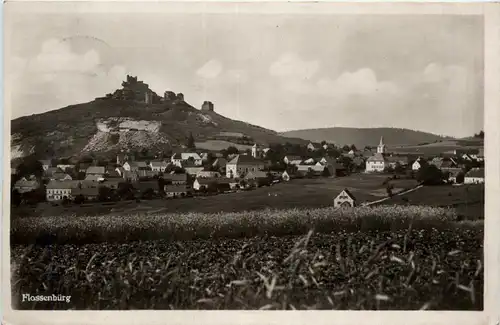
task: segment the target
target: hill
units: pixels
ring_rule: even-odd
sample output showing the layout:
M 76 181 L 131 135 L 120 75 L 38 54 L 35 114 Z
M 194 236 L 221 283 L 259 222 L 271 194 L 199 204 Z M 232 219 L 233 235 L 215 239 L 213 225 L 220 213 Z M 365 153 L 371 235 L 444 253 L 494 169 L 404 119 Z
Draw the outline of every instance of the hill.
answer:
M 46 157 L 79 155 L 83 152 L 111 152 L 127 149 L 140 150 L 144 148 L 153 151 L 173 149 L 186 143 L 191 132 L 197 143 L 202 144 L 206 141 L 223 140 L 229 144 L 236 143 L 248 145 L 254 142 L 263 145 L 288 142 L 306 144 L 307 140 L 287 138 L 274 131 L 240 121 L 229 119 L 211 110 L 199 110 L 183 100 L 166 100 L 154 103 L 148 103 L 135 100 L 126 100 L 109 96 L 86 103 L 74 105 L 40 114 L 22 117 L 11 121 L 11 158 L 21 157 L 31 153 Z M 218 138 L 218 134 L 240 134 L 237 138 Z
M 419 145 L 437 142 L 447 140 L 454 140 L 449 137 L 445 137 L 429 133 L 424 132 L 398 128 L 358 128 L 335 127 L 331 128 L 309 129 L 290 131 L 279 133 L 283 136 L 292 137 L 296 137 L 316 142 L 326 141 L 338 145 L 353 144 L 358 148 L 363 148 L 366 146 L 376 146 L 379 142 L 381 136 L 384 136 L 384 143 L 389 146 Z

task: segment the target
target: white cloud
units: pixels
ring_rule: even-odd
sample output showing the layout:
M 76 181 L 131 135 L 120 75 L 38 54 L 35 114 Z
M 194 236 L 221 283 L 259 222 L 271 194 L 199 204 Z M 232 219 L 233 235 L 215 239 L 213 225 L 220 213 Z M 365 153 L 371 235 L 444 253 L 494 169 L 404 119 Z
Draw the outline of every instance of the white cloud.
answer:
M 397 88 L 395 84 L 391 82 L 377 80 L 375 72 L 371 69 L 367 68 L 363 68 L 354 72 L 345 72 L 333 80 L 330 78 L 323 78 L 318 81 L 316 85 L 317 85 L 319 93 L 326 96 L 341 97 L 347 97 L 353 95 L 369 96 L 379 94 L 393 94 L 397 92 Z
M 217 60 L 213 59 L 203 65 L 196 73 L 199 76 L 205 79 L 213 79 L 219 76 L 222 71 L 222 63 Z
M 75 53 L 69 44 L 55 39 L 49 39 L 42 44 L 40 51 L 37 55 L 29 59 L 17 57 L 12 60 L 13 65 L 9 72 L 8 78 L 12 83 L 12 97 L 14 109 L 12 113 L 14 117 L 62 107 L 73 104 L 90 101 L 97 97 L 104 96 L 106 92 L 119 88 L 126 74 L 126 69 L 121 65 L 106 66 L 101 63 L 100 54 L 95 49 L 90 48 L 84 53 Z M 44 103 L 45 107 L 39 104 Z
M 300 79 L 310 79 L 315 75 L 319 68 L 319 61 L 315 60 L 311 61 L 307 61 L 303 60 L 297 55 L 293 53 L 285 53 L 276 61 L 271 65 L 269 71 L 272 76 L 279 77 L 288 77 Z

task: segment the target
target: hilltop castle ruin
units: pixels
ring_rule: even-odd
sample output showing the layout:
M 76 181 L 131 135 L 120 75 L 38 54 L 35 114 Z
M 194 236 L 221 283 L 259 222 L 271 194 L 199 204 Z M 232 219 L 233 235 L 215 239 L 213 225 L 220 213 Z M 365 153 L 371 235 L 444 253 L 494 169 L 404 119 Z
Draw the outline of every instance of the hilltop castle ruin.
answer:
M 139 79 L 135 76 L 127 75 L 126 80 L 122 82 L 122 88 L 117 90 L 113 93 L 108 93 L 105 97 L 95 98 L 99 100 L 110 99 L 130 101 L 149 104 L 159 104 L 167 102 L 184 102 L 184 93 L 176 93 L 168 90 L 164 92 L 163 97 L 160 96 L 150 89 L 148 84 Z M 202 111 L 214 111 L 214 106 L 212 102 L 208 101 L 204 101 L 201 108 Z

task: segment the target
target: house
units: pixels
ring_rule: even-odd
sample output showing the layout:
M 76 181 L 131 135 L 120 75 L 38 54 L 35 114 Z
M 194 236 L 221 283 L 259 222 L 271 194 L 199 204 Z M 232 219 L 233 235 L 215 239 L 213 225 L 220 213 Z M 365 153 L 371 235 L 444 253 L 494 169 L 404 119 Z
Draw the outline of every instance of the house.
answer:
M 107 171 L 105 177 L 106 179 L 121 178 L 122 178 L 122 173 L 121 175 L 118 171 L 114 170 L 109 170 L 111 171 Z
M 27 180 L 24 178 L 19 180 L 14 184 L 14 189 L 18 191 L 20 193 L 24 193 L 32 191 L 37 189 L 41 186 L 37 180 Z
M 168 197 L 174 198 L 179 197 L 186 197 L 191 195 L 192 194 L 192 190 L 185 185 L 165 185 L 164 192 L 165 190 L 165 195 Z
M 204 170 L 204 167 L 202 166 L 198 166 L 188 165 L 183 167 L 185 171 L 188 175 L 192 175 L 196 176 L 196 175 Z
M 73 198 L 80 195 L 83 196 L 86 201 L 94 201 L 98 199 L 99 193 L 99 188 L 97 187 L 77 187 L 72 190 L 72 196 Z
M 46 187 L 46 197 L 47 201 L 59 201 L 65 199 L 69 200 L 73 199 L 73 191 L 77 188 L 82 187 L 81 182 L 77 181 L 50 181 Z
M 465 153 L 462 155 L 461 156 L 461 157 L 463 160 L 472 161 L 473 159 L 469 154 Z
M 250 171 L 245 175 L 244 179 L 249 180 L 262 180 L 266 179 L 268 180 L 270 179 L 269 174 L 263 171 Z
M 124 170 L 129 171 L 148 170 L 151 170 L 147 163 L 144 161 L 128 161 L 123 164 L 123 166 Z
M 474 168 L 465 174 L 464 180 L 464 184 L 484 184 L 485 182 L 485 175 L 484 168 Z
M 91 181 L 98 182 L 104 180 L 104 176 L 102 176 L 98 174 L 89 174 L 85 176 L 85 181 Z
M 316 150 L 316 146 L 311 142 L 309 142 L 308 146 L 307 144 L 307 149 L 310 151 L 314 151 Z
M 317 163 L 316 162 L 314 158 L 309 158 L 305 160 L 304 159 L 303 164 L 304 164 L 308 165 L 313 164 Z
M 209 158 L 209 154 L 205 152 L 203 153 L 201 153 L 200 156 L 203 162 L 209 161 L 208 160 Z
M 424 161 L 421 157 L 419 157 L 413 162 L 412 166 L 412 170 L 414 171 L 418 171 L 425 163 L 425 159 Z
M 86 172 L 86 176 L 93 175 L 98 175 L 96 176 L 104 177 L 105 173 L 105 167 L 103 166 L 91 166 L 87 168 Z
M 137 170 L 136 173 L 139 179 L 150 179 L 156 177 L 161 172 L 149 170 Z
M 99 182 L 98 186 L 103 186 L 107 187 L 111 189 L 118 189 L 120 183 L 123 183 L 124 181 L 120 179 L 118 180 L 114 179 L 110 180 L 109 179 L 105 179 L 105 180 Z
M 139 177 L 138 172 L 136 171 L 128 171 L 124 170 L 122 176 L 124 180 L 134 182 L 138 181 Z
M 366 164 L 365 171 L 368 172 L 383 172 L 388 162 L 386 158 L 383 154 L 377 152 L 366 160 Z
M 441 170 L 446 176 L 447 174 L 447 181 L 450 183 L 456 183 L 456 179 L 458 175 L 459 174 L 464 171 L 460 168 L 443 168 L 442 166 Z
M 92 165 L 88 163 L 81 163 L 80 165 L 79 163 L 78 172 L 81 173 L 86 173 L 87 169 Z
M 149 165 L 152 171 L 161 172 L 165 172 L 166 168 L 167 170 L 168 164 L 164 161 L 151 161 Z
M 193 160 L 194 164 L 197 166 L 201 166 L 203 163 L 203 159 L 196 153 L 175 153 L 171 158 L 171 162 L 175 165 L 179 167 L 182 167 L 182 163 L 189 160 Z
M 123 165 L 125 162 L 130 160 L 129 156 L 127 154 L 121 153 L 117 155 L 116 162 L 117 165 Z
M 42 165 L 43 170 L 45 171 L 49 168 L 52 167 L 52 163 L 51 160 L 39 160 L 39 161 Z
M 212 167 L 217 168 L 220 170 L 223 169 L 225 169 L 227 164 L 227 160 L 226 159 L 221 157 L 222 158 L 216 158 L 216 160 L 212 163 Z
M 121 176 L 119 177 L 123 177 L 123 175 L 126 170 L 122 167 L 119 167 L 115 168 L 116 173 L 119 175 Z
M 154 193 L 157 193 L 159 189 L 158 186 L 158 181 L 156 180 L 152 180 L 154 181 L 141 181 L 135 182 L 133 183 L 133 187 L 136 191 L 136 192 L 140 194 L 144 193 L 149 190 L 153 190 Z
M 69 180 L 73 180 L 73 179 L 69 174 L 61 172 L 56 172 L 49 177 L 50 180 L 55 180 L 62 181 Z
M 198 178 L 220 178 L 221 176 L 221 174 L 219 172 L 215 171 L 201 171 L 195 176 Z
M 57 167 L 58 168 L 62 170 L 62 171 L 66 171 L 68 169 L 73 170 L 75 167 L 75 165 L 71 164 L 58 164 Z
M 484 161 L 485 157 L 484 156 L 484 148 L 480 148 L 476 158 L 478 162 L 480 162 Z
M 291 178 L 289 173 L 286 171 L 284 171 L 281 175 L 282 180 L 287 182 L 290 181 Z
M 313 165 L 306 165 L 302 164 L 297 166 L 297 172 L 302 174 L 305 175 L 306 175 L 311 172 L 312 173 L 315 175 L 322 175 L 326 167 L 322 164 L 319 162 Z
M 344 189 L 338 196 L 334 198 L 334 207 L 337 208 L 351 208 L 356 206 L 357 202 L 356 203 L 356 199 L 354 196 L 348 189 Z
M 201 191 L 206 190 L 211 191 L 209 190 L 216 191 L 217 189 L 217 180 L 213 178 L 198 178 L 194 181 L 193 185 L 193 189 L 197 191 Z
M 171 184 L 176 185 L 186 185 L 188 180 L 188 175 L 184 173 L 180 174 L 167 174 L 162 177 L 167 181 L 171 182 Z
M 257 159 L 250 156 L 238 155 L 226 164 L 226 178 L 238 178 L 243 176 L 247 173 L 253 171 L 253 172 L 265 169 L 265 163 L 258 159 Z
M 285 164 L 298 165 L 302 163 L 302 158 L 300 156 L 296 156 L 288 155 L 286 156 L 285 156 L 283 160 Z
M 435 157 L 428 163 L 435 166 L 439 169 L 441 169 L 442 166 L 444 162 L 443 158 L 439 157 Z
M 44 172 L 43 178 L 49 179 L 56 173 L 62 173 L 64 172 L 60 169 L 56 167 L 48 167 Z
M 458 164 L 452 159 L 448 160 L 443 160 L 439 167 L 442 171 L 443 170 L 447 168 L 454 168 L 458 167 Z

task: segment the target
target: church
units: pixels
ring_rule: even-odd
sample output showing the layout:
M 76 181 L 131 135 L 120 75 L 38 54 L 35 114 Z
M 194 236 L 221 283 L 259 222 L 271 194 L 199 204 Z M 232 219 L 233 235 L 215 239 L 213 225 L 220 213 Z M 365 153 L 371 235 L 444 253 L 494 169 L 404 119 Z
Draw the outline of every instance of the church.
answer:
M 380 140 L 380 142 L 377 148 L 377 153 L 367 159 L 366 164 L 366 172 L 383 172 L 384 170 L 388 165 L 388 161 L 386 157 L 385 158 L 386 151 L 386 147 L 383 141 L 383 135 Z

